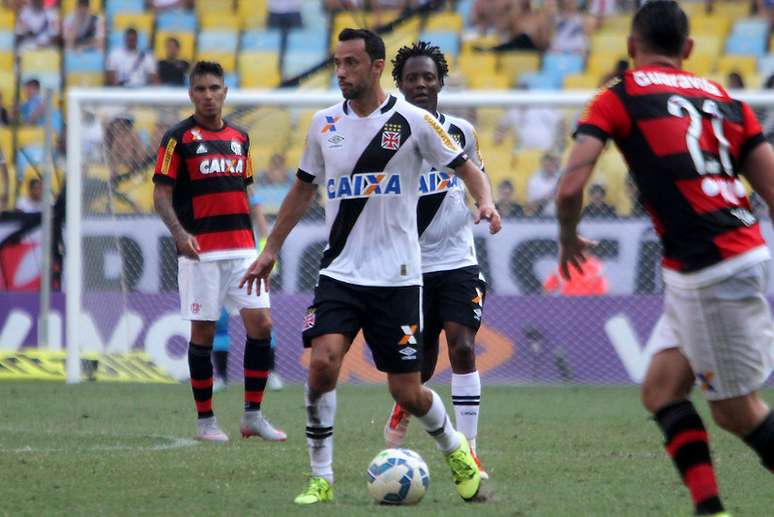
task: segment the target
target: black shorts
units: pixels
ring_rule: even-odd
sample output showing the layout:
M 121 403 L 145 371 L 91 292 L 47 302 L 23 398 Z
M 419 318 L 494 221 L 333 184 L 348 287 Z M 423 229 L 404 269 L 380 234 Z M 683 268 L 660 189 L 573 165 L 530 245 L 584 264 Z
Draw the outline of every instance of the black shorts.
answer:
M 477 331 L 480 327 L 484 300 L 487 286 L 477 265 L 457 269 L 423 274 L 423 290 L 424 334 L 427 343 L 436 342 L 445 322 L 455 322 Z
M 313 338 L 327 334 L 344 334 L 353 339 L 361 329 L 372 354 L 377 370 L 388 373 L 403 373 L 420 371 L 422 344 L 420 321 L 420 299 L 422 290 L 420 286 L 386 287 L 371 287 L 348 284 L 320 274 L 313 303 L 308 309 L 303 323 L 303 339 L 305 347 L 310 347 Z

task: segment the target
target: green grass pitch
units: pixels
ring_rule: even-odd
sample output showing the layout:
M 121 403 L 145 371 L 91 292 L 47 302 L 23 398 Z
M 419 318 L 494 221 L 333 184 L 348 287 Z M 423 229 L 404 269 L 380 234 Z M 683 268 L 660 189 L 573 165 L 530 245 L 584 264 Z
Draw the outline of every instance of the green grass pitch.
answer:
M 480 456 L 493 478 L 483 486 L 489 501 L 466 504 L 456 496 L 446 465 L 430 440 L 413 421 L 407 446 L 419 452 L 429 464 L 431 479 L 429 493 L 417 507 L 403 508 L 377 506 L 368 498 L 364 474 L 370 459 L 383 447 L 382 428 L 391 404 L 384 386 L 341 386 L 335 430 L 335 502 L 310 508 L 295 508 L 291 500 L 303 488 L 308 470 L 302 390 L 298 385 L 266 394 L 265 413 L 275 424 L 289 432 L 289 442 L 278 444 L 238 437 L 242 392 L 238 385 L 215 395 L 215 409 L 221 423 L 232 439 L 228 444 L 195 444 L 190 439 L 195 429 L 193 404 L 188 385 L 88 384 L 69 386 L 51 382 L 1 382 L 0 391 L 0 515 L 307 515 L 311 516 L 388 515 L 458 515 L 559 516 L 690 516 L 690 499 L 662 448 L 660 432 L 640 406 L 636 387 L 484 387 L 479 442 Z M 736 517 L 770 516 L 774 507 L 774 481 L 744 444 L 709 424 L 720 487 L 729 511 Z M 436 387 L 448 403 L 449 387 Z M 774 401 L 774 391 L 764 393 L 769 402 Z M 697 403 L 706 419 L 706 403 Z

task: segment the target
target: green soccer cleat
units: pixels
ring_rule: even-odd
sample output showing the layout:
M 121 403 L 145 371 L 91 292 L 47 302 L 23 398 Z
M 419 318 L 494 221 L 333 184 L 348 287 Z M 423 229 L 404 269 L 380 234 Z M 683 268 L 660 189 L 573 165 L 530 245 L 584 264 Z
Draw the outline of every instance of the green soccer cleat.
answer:
M 331 501 L 333 498 L 332 488 L 329 482 L 325 479 L 321 477 L 312 477 L 306 489 L 294 499 L 294 503 L 301 505 L 308 505 L 323 502 Z
M 451 471 L 454 482 L 458 493 L 464 500 L 469 501 L 477 495 L 479 489 L 481 478 L 480 472 L 475 460 L 471 453 L 469 445 L 463 433 L 457 432 L 460 442 L 460 447 L 456 450 L 447 455 L 446 459 Z
M 711 516 L 708 517 L 731 517 L 731 514 L 727 512 L 721 512 L 719 513 L 712 514 Z

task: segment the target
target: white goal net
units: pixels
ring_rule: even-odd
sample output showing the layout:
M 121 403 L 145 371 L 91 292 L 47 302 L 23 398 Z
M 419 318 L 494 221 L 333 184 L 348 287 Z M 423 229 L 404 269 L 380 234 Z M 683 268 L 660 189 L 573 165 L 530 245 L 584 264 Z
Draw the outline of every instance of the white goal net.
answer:
M 624 163 L 615 149 L 608 149 L 600 160 L 592 184 L 605 205 L 582 222 L 583 234 L 600 242 L 593 255 L 598 266 L 576 291 L 556 279 L 557 229 L 550 200 L 551 184 L 566 157 L 570 133 L 581 108 L 592 93 L 500 93 L 480 92 L 450 92 L 442 95 L 440 110 L 470 119 L 479 132 L 481 153 L 505 222 L 503 231 L 491 237 L 484 227 L 475 229 L 478 256 L 489 285 L 482 326 L 477 338 L 478 367 L 486 383 L 575 383 L 598 384 L 639 382 L 647 364 L 649 334 L 661 311 L 660 247 L 648 219 L 640 212 Z M 179 318 L 175 248 L 165 227 L 153 210 L 151 177 L 161 136 L 171 126 L 192 113 L 186 92 L 173 90 L 83 90 L 69 91 L 67 141 L 68 150 L 65 285 L 69 382 L 79 381 L 79 353 L 143 351 L 177 379 L 187 377 L 188 324 Z M 256 179 L 256 195 L 270 224 L 297 168 L 309 121 L 316 110 L 340 101 L 338 92 L 293 92 L 230 91 L 225 118 L 249 131 Z M 315 204 L 287 240 L 272 282 L 272 310 L 278 373 L 288 382 L 302 382 L 308 362 L 300 340 L 303 317 L 311 296 L 326 235 L 321 212 L 326 193 L 321 191 Z M 384 378 L 375 370 L 362 336 L 357 337 L 342 369 L 341 382 L 379 382 Z M 240 377 L 244 331 L 237 315 L 230 322 L 231 356 L 228 368 Z M 443 340 L 436 381 L 447 382 L 451 372 Z M 774 104 L 768 95 L 746 96 L 756 105 Z M 772 240 L 771 224 L 763 224 L 767 239 Z

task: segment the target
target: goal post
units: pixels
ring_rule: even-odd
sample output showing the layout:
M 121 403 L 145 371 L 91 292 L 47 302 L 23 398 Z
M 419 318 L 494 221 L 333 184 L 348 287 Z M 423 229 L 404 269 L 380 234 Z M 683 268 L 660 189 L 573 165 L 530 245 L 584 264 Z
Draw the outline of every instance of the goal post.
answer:
M 135 349 L 146 353 L 172 376 L 183 379 L 188 374 L 184 355 L 187 324 L 179 318 L 174 248 L 165 226 L 153 212 L 151 175 L 161 133 L 192 113 L 187 91 L 180 89 L 73 89 L 68 90 L 65 262 L 66 368 L 68 384 L 81 381 L 80 358 L 85 351 L 120 353 Z M 478 257 L 489 284 L 481 329 L 477 338 L 478 366 L 486 383 L 558 383 L 617 384 L 641 381 L 649 356 L 649 334 L 661 311 L 660 247 L 648 219 L 634 214 L 626 165 L 611 145 L 599 160 L 593 182 L 601 184 L 620 217 L 583 221 L 583 234 L 600 242 L 596 255 L 608 286 L 603 294 L 580 297 L 562 296 L 551 282 L 557 258 L 556 222 L 549 209 L 535 216 L 506 218 L 502 233 L 491 237 L 483 226 L 474 227 Z M 571 129 L 592 91 L 475 91 L 443 91 L 439 110 L 469 119 L 479 132 L 481 153 L 496 196 L 514 191 L 514 199 L 523 205 L 530 181 L 548 153 L 566 159 Z M 227 94 L 225 117 L 250 133 L 251 155 L 256 172 L 267 170 L 255 190 L 271 216 L 286 185 L 271 176 L 271 161 L 278 155 L 291 173 L 296 169 L 313 111 L 343 101 L 339 91 L 286 90 L 259 91 L 234 89 Z M 308 361 L 300 346 L 300 332 L 326 236 L 320 215 L 322 199 L 288 238 L 272 281 L 272 308 L 279 373 L 292 382 L 302 382 Z M 342 382 L 378 382 L 384 379 L 374 369 L 362 337 L 357 337 L 342 372 Z M 524 126 L 543 122 L 538 109 L 556 112 L 550 118 L 561 122 L 555 145 L 547 149 L 525 148 L 521 140 L 527 132 L 544 128 Z M 737 95 L 757 109 L 774 107 L 774 95 L 761 90 Z M 450 372 L 443 339 L 437 379 L 448 382 Z M 233 352 L 241 352 L 242 329 L 232 337 Z M 238 372 L 242 354 L 233 354 L 233 371 Z M 769 222 L 762 226 L 767 240 L 774 238 Z M 532 109 L 533 118 L 522 115 Z

